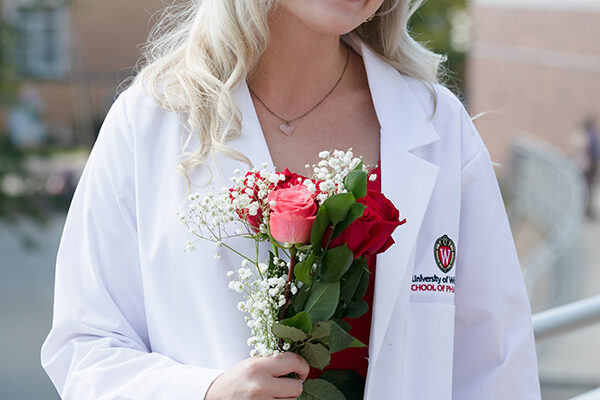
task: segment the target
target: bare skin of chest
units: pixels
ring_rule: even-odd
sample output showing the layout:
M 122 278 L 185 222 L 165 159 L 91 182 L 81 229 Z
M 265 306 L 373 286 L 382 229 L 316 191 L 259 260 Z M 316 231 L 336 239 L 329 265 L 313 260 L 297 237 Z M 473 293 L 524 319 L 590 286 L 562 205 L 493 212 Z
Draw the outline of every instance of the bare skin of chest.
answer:
M 254 105 L 276 170 L 280 171 L 287 167 L 292 171 L 303 174 L 310 174 L 312 169 L 306 171 L 305 164 L 313 165 L 319 161 L 318 152 L 325 150 L 346 150 L 351 147 L 356 157 L 362 156 L 364 164 L 368 166 L 376 166 L 380 156 L 380 126 L 372 103 L 372 99 L 367 85 L 362 85 L 344 91 L 334 92 L 318 107 L 306 116 L 294 122 L 295 128 L 290 136 L 283 133 L 279 128 L 281 120 L 271 114 L 253 97 Z

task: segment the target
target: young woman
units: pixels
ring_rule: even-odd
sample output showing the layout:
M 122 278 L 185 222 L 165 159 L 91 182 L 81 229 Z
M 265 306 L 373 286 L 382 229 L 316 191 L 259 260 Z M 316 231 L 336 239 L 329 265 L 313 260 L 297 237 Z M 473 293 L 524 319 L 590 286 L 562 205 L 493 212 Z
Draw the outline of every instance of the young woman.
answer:
M 176 217 L 189 192 L 229 186 L 232 170 L 261 164 L 303 172 L 306 164 L 316 164 L 319 151 L 351 148 L 371 166 L 381 162 L 379 185 L 408 221 L 393 233 L 396 244 L 375 259 L 377 266 L 371 285 L 372 316 L 354 327 L 369 341 L 368 352 L 336 359 L 336 368 L 354 368 L 366 377 L 365 399 L 540 399 L 529 306 L 507 220 L 487 150 L 459 100 L 438 82 L 441 57 L 416 44 L 407 33 L 407 22 L 412 10 L 407 0 L 195 0 L 168 11 L 146 50 L 146 62 L 133 85 L 119 95 L 107 116 L 74 197 L 58 253 L 54 323 L 42 349 L 42 364 L 64 399 L 292 399 L 301 395 L 301 382 L 284 376 L 293 372 L 304 380 L 310 371 L 305 361 L 294 354 L 248 359 L 248 329 L 236 306 L 239 299 L 228 287 L 225 272 L 239 261 L 224 252 L 217 258 L 212 244 L 199 244 L 195 253 L 182 250 L 188 234 Z M 241 239 L 234 247 L 252 246 Z

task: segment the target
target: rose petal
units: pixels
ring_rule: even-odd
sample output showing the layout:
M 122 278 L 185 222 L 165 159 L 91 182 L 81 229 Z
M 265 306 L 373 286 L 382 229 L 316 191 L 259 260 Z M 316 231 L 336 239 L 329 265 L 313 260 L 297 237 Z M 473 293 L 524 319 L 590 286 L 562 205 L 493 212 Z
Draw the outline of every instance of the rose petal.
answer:
M 271 215 L 270 220 L 270 231 L 272 236 L 279 242 L 294 243 L 305 243 L 309 242 L 312 228 L 316 216 L 305 217 L 285 212 Z

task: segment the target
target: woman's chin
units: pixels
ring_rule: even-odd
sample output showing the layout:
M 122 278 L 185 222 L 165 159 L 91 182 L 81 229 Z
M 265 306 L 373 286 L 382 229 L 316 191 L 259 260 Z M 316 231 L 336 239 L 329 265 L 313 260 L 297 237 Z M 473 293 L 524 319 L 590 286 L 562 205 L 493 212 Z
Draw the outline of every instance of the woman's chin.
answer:
M 299 20 L 310 29 L 316 32 L 326 35 L 341 35 L 352 31 L 375 11 L 370 9 L 378 7 L 381 1 L 367 0 L 282 0 L 280 5 L 285 11 L 285 12 Z

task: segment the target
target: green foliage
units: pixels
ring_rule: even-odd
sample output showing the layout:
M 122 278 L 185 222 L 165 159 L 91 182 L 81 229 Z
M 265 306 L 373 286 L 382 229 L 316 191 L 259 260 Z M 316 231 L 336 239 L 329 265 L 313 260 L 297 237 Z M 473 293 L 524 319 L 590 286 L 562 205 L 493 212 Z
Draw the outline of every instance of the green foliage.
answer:
M 311 291 L 309 285 L 303 285 L 299 290 L 295 296 L 293 297 L 292 306 L 292 311 L 296 313 L 301 312 L 304 308 L 304 306 L 309 295 Z
M 294 269 L 294 274 L 297 280 L 301 281 L 306 285 L 310 286 L 311 282 L 311 275 L 310 277 L 311 270 L 315 257 L 315 253 L 311 252 L 309 256 L 306 259 L 299 263 L 297 263 Z
M 300 353 L 306 360 L 310 366 L 320 369 L 325 368 L 329 364 L 330 360 L 330 353 L 328 349 L 323 345 L 319 343 L 306 343 L 302 349 L 301 349 Z
M 331 331 L 331 321 L 319 321 L 314 325 L 312 329 L 311 338 L 316 339 L 322 339 L 329 336 Z
M 274 335 L 281 339 L 288 340 L 292 342 L 296 342 L 301 341 L 307 339 L 308 335 L 303 331 L 299 329 L 292 326 L 285 325 L 281 323 L 275 323 L 272 329 Z
M 330 222 L 334 226 L 339 223 L 343 221 L 346 217 L 349 211 L 351 206 L 355 203 L 355 196 L 351 193 L 342 193 L 331 196 L 322 205 L 326 207 Z
M 303 382 L 303 392 L 299 399 L 300 400 L 345 400 L 344 394 L 337 389 L 335 385 L 328 381 L 323 379 L 311 379 Z
M 318 282 L 314 284 L 310 293 L 309 294 L 304 308 L 311 318 L 311 321 L 327 321 L 334 313 L 337 307 L 339 300 L 339 281 L 332 283 Z
M 300 312 L 292 317 L 279 321 L 279 324 L 287 326 L 296 328 L 303 331 L 307 336 L 311 335 L 312 327 L 312 322 L 310 317 L 308 313 L 304 312 Z M 303 340 L 302 338 L 297 340 Z
M 367 173 L 361 170 L 354 170 L 349 173 L 344 179 L 344 185 L 348 191 L 352 192 L 356 200 L 365 196 L 367 192 Z
M 336 282 L 343 276 L 353 263 L 354 256 L 351 250 L 347 247 L 346 243 L 342 245 L 332 248 L 325 251 L 319 275 L 324 282 Z
M 347 316 L 362 315 L 369 308 L 363 300 L 353 298 L 361 293 L 365 295 L 362 284 L 364 273 L 368 284 L 368 274 L 365 257 L 354 258 L 353 252 L 344 244 L 329 249 L 330 241 L 364 213 L 365 206 L 355 200 L 366 195 L 367 175 L 360 166 L 345 177 L 344 183 L 348 192 L 331 196 L 319 208 L 311 233 L 311 246 L 302 248 L 306 257 L 303 261 L 296 264 L 293 272 L 300 289 L 292 299 L 291 311 L 297 313 L 276 325 L 275 334 L 292 345 L 291 349 L 304 357 L 311 366 L 321 369 L 329 364 L 330 354 L 352 347 L 365 347 L 363 343 L 348 333 L 351 325 L 339 318 Z M 317 399 L 344 398 L 343 394 L 330 382 L 323 380 L 308 380 L 301 399 Z M 325 245 L 323 236 L 330 231 Z
M 346 400 L 362 400 L 364 395 L 365 381 L 358 373 L 353 370 L 329 370 L 320 375 L 320 379 L 323 379 L 331 383 L 342 392 Z
M 350 347 L 365 347 L 367 346 L 349 334 L 341 327 L 337 324 L 331 320 L 330 327 L 330 352 L 332 353 L 343 350 Z
M 335 226 L 335 229 L 333 230 L 332 239 L 334 239 L 353 222 L 357 219 L 361 217 L 363 213 L 366 208 L 366 206 L 360 203 L 354 203 L 350 208 L 347 215 L 345 219 Z
M 342 314 L 342 318 L 358 318 L 365 314 L 369 309 L 368 305 L 365 301 L 361 300 L 357 300 L 350 303 L 347 307 Z
M 358 288 L 362 276 L 366 266 L 366 261 L 365 257 L 361 257 L 354 260 L 351 266 L 341 279 L 340 302 L 346 305 L 350 303 Z
M 368 285 L 370 277 L 370 272 L 366 268 L 366 264 L 365 262 L 365 267 L 362 272 L 361 277 L 355 292 L 353 296 L 352 295 L 352 300 L 357 300 L 362 298 L 365 294 L 368 287 Z
M 324 204 L 319 207 L 314 223 L 313 221 L 313 227 L 311 231 L 311 245 L 316 248 L 320 247 L 322 239 L 330 223 L 330 221 L 327 210 L 327 208 Z

